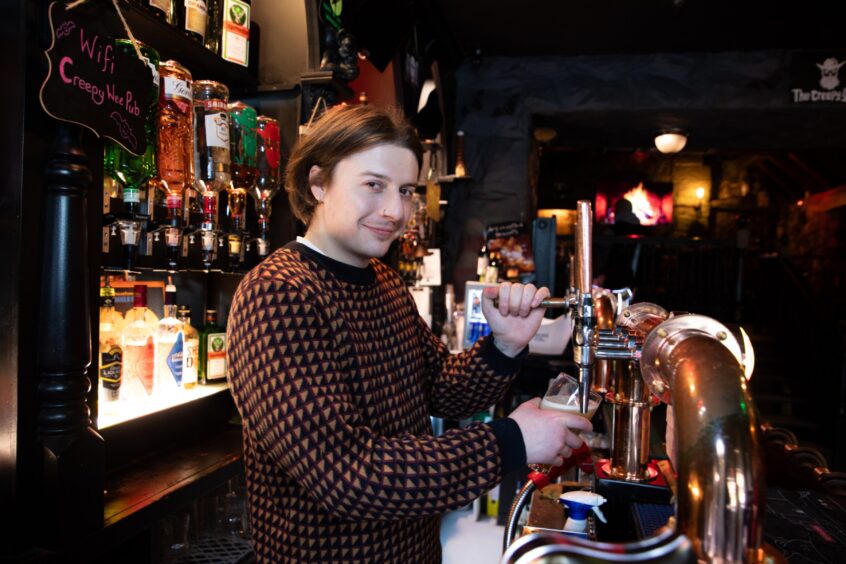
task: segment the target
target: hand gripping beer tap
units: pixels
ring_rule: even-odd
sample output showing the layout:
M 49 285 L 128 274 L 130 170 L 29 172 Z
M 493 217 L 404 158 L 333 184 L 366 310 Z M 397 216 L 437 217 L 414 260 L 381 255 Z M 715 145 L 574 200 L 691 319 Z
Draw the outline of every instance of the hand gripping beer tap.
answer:
M 578 368 L 579 373 L 580 413 L 587 413 L 591 388 L 591 373 L 597 346 L 594 337 L 596 330 L 596 321 L 592 297 L 592 213 L 591 202 L 581 199 L 577 204 L 576 233 L 576 248 L 575 259 L 570 266 L 570 289 L 565 297 L 551 297 L 542 301 L 538 307 L 549 308 L 561 308 L 573 311 L 574 326 L 573 339 L 574 360 Z M 498 300 L 494 299 L 494 305 L 498 308 Z

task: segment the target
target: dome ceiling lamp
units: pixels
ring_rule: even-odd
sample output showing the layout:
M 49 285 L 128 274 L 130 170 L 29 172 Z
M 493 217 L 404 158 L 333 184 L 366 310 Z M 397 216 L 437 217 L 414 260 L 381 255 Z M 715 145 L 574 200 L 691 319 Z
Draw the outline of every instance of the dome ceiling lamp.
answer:
M 685 146 L 688 138 L 687 133 L 680 129 L 666 129 L 658 132 L 654 140 L 655 145 L 659 152 L 666 154 L 672 154 L 680 152 Z

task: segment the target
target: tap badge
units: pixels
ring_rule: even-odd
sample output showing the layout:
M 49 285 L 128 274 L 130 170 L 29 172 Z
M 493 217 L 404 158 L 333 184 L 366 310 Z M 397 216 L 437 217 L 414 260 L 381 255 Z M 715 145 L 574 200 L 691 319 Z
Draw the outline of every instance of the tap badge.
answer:
M 822 64 L 818 63 L 816 65 L 819 69 L 821 73 L 821 77 L 819 83 L 822 88 L 828 90 L 833 90 L 838 87 L 840 83 L 839 76 L 840 69 L 846 62 L 840 62 L 835 58 L 826 58 Z

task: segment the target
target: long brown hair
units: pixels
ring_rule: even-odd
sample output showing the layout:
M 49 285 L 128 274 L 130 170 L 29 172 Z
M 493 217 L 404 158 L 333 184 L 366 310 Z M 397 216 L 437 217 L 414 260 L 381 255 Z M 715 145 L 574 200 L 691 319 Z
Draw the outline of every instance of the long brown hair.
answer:
M 286 168 L 285 177 L 285 186 L 294 215 L 306 225 L 310 222 L 317 202 L 311 191 L 309 175 L 313 166 L 320 166 L 322 173 L 321 183 L 327 184 L 331 182 L 333 172 L 338 162 L 350 155 L 381 144 L 390 144 L 411 150 L 417 159 L 419 168 L 422 163 L 422 146 L 414 129 L 398 110 L 378 108 L 373 106 L 355 105 L 334 107 L 324 113 L 311 127 L 307 135 L 301 137 L 293 149 Z

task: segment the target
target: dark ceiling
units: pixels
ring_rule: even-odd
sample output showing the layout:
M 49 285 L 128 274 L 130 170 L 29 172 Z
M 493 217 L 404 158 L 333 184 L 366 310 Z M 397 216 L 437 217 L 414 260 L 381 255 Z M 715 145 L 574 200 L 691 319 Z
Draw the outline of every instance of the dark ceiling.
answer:
M 547 0 L 431 0 L 441 22 L 440 37 L 446 39 L 457 58 L 500 56 L 521 57 L 621 54 L 846 48 L 843 22 L 833 11 L 837 3 L 814 0 L 799 2 L 724 0 L 596 0 L 579 2 Z M 686 151 L 716 154 L 761 153 L 758 167 L 762 175 L 788 192 L 824 190 L 846 182 L 846 136 L 842 109 L 817 109 L 804 115 L 774 111 L 686 111 L 682 114 L 657 111 L 629 111 L 577 112 L 535 117 L 535 126 L 554 128 L 558 136 L 546 146 L 548 150 L 595 149 L 656 151 L 652 143 L 656 124 L 692 131 Z
M 562 0 L 432 0 L 442 14 L 446 33 L 464 56 L 472 56 L 478 49 L 482 56 L 530 56 L 621 53 L 831 48 L 844 46 L 842 21 L 832 12 L 839 3 L 811 0 L 790 2 L 729 0 L 594 0 L 578 2 Z

